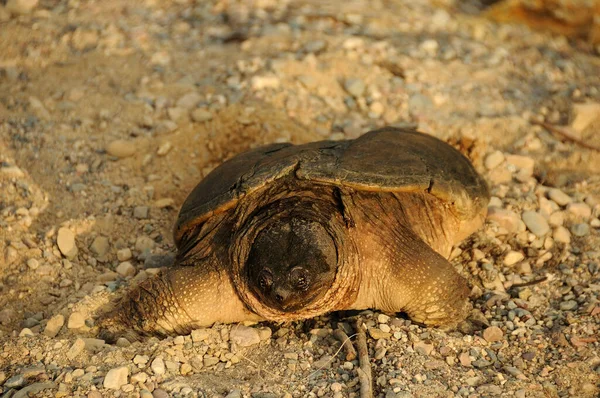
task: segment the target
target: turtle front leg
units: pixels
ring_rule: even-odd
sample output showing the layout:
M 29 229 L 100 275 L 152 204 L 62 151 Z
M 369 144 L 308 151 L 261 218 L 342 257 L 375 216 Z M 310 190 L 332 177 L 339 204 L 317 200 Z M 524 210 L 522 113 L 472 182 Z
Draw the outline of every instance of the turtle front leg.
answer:
M 249 311 L 240 299 L 227 274 L 223 271 L 216 270 L 210 262 L 191 266 L 177 266 L 163 270 L 157 275 L 142 282 L 117 301 L 113 309 L 101 316 L 97 323 L 100 336 L 110 342 L 121 336 L 131 340 L 137 340 L 139 335 L 157 335 L 161 336 L 190 333 L 194 328 L 211 326 L 215 323 L 229 323 L 262 320 L 259 316 Z
M 374 274 L 363 276 L 363 280 L 377 281 L 366 285 L 366 290 L 359 293 L 359 306 L 366 308 L 370 306 L 388 312 L 404 312 L 415 322 L 447 329 L 454 327 L 466 317 L 471 307 L 468 298 L 470 291 L 466 281 L 445 258 L 436 252 L 406 226 L 396 226 L 393 232 L 385 234 L 383 240 L 380 234 L 374 238 L 375 242 L 365 242 L 365 246 L 371 247 L 372 256 L 363 256 L 377 262 L 372 266 L 362 267 L 364 273 L 373 270 Z

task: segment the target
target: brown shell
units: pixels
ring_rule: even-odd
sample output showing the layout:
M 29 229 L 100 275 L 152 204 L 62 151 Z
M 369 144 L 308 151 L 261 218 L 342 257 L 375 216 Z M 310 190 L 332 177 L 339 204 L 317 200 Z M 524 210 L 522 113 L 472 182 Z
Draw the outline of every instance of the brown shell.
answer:
M 489 195 L 486 183 L 477 173 L 471 164 L 462 154 L 446 143 L 434 137 L 413 130 L 394 128 L 386 128 L 369 132 L 354 140 L 338 141 L 321 141 L 302 145 L 274 144 L 252 150 L 233 157 L 215 169 L 195 187 L 182 206 L 175 227 L 175 240 L 177 244 L 184 232 L 204 222 L 213 215 L 227 211 L 246 195 L 282 177 L 293 173 L 299 179 L 353 188 L 357 190 L 397 192 L 419 192 L 426 191 L 454 206 L 459 218 L 468 219 L 484 211 Z

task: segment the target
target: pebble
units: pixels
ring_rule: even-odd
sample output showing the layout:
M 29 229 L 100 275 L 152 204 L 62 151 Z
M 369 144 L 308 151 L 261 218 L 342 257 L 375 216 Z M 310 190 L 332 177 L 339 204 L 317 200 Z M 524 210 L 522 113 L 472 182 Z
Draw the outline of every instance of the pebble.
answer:
M 344 85 L 344 89 L 351 95 L 356 98 L 362 97 L 365 91 L 366 86 L 363 80 L 356 78 L 350 78 L 345 80 Z
M 503 330 L 496 326 L 491 326 L 486 328 L 483 332 L 483 336 L 485 340 L 489 343 L 500 341 L 503 339 Z
M 429 344 L 422 341 L 413 344 L 413 349 L 417 352 L 426 355 L 430 355 L 434 348 L 433 344 Z
M 385 332 L 378 328 L 369 328 L 369 334 L 372 338 L 377 340 L 380 339 L 388 339 L 391 337 L 391 333 Z
M 77 338 L 67 352 L 67 359 L 72 360 L 80 354 L 82 353 L 85 348 L 85 342 L 82 338 Z
M 132 258 L 132 254 L 131 249 L 127 248 L 125 248 L 117 251 L 117 259 L 122 262 L 130 260 Z
M 570 203 L 572 202 L 572 198 L 561 190 L 556 188 L 555 188 L 548 190 L 547 194 L 548 198 L 552 200 L 556 203 L 561 206 L 565 206 Z
M 71 230 L 67 228 L 63 227 L 58 230 L 57 239 L 57 245 L 60 251 L 67 259 L 71 260 L 75 258 L 78 254 L 78 250 L 75 241 L 75 236 Z
M 495 207 L 490 207 L 488 210 L 488 219 L 493 221 L 497 223 L 500 227 L 504 228 L 508 233 L 515 233 L 525 229 L 525 227 L 521 219 L 518 214 L 512 211 L 499 208 Z
M 577 301 L 573 300 L 568 300 L 560 303 L 560 310 L 565 311 L 570 311 L 575 309 L 579 306 L 578 305 Z
M 143 390 L 140 390 L 140 398 L 152 398 L 154 397 L 152 393 L 149 391 L 145 389 L 141 389 Z
M 559 226 L 554 230 L 553 235 L 553 239 L 557 242 L 567 244 L 569 244 L 571 240 L 571 234 L 568 229 L 562 226 Z
M 542 215 L 537 212 L 533 211 L 526 211 L 522 213 L 522 219 L 525 224 L 530 231 L 537 236 L 541 237 L 545 235 L 549 232 L 550 228 L 548 223 Z
M 232 328 L 230 332 L 230 340 L 239 346 L 244 347 L 248 347 L 260 343 L 261 339 L 258 331 L 254 328 L 249 327 L 242 325 L 237 325 Z
M 504 265 L 511 266 L 523 260 L 525 258 L 524 257 L 523 253 L 516 251 L 510 251 L 505 256 L 503 261 Z
M 84 315 L 79 312 L 74 312 L 70 315 L 67 326 L 70 329 L 77 329 L 81 328 L 85 326 L 85 319 Z
M 590 232 L 590 227 L 588 224 L 584 223 L 580 223 L 572 225 L 571 230 L 572 234 L 578 237 L 582 237 L 587 236 Z
M 25 380 L 23 376 L 24 375 L 18 375 L 14 376 L 7 379 L 4 383 L 4 387 L 9 388 L 17 388 L 21 387 L 25 384 Z
M 577 217 L 584 219 L 588 219 L 592 216 L 592 211 L 590 206 L 584 203 L 571 203 L 567 205 L 567 211 L 571 214 Z
M 152 392 L 152 394 L 153 398 L 170 398 L 170 396 L 165 390 L 159 389 L 157 389 Z
M 265 89 L 275 89 L 279 88 L 281 83 L 280 79 L 276 76 L 254 76 L 251 80 L 252 89 L 257 91 Z
M 0 174 L 12 178 L 19 178 L 24 177 L 24 173 L 21 169 L 16 166 L 1 166 L 0 169 Z
M 158 156 L 164 156 L 168 154 L 172 148 L 172 145 L 170 141 L 166 141 L 160 145 L 156 152 Z
M 150 366 L 155 375 L 161 375 L 165 374 L 166 370 L 164 360 L 160 357 L 156 357 L 152 362 Z
M 130 141 L 124 140 L 114 140 L 107 145 L 105 149 L 108 154 L 115 157 L 120 158 L 126 158 L 131 156 L 136 153 L 136 149 L 134 143 Z
M 504 162 L 505 158 L 504 154 L 500 151 L 494 151 L 486 157 L 484 165 L 485 165 L 486 169 L 491 170 L 495 168 Z
M 168 114 L 170 120 L 174 122 L 181 122 L 186 120 L 188 116 L 188 110 L 183 108 L 176 107 L 172 107 L 167 109 L 167 116 Z
M 195 92 L 191 92 L 184 95 L 177 100 L 176 105 L 177 107 L 182 108 L 188 110 L 195 108 L 198 104 L 200 102 L 203 100 L 203 97 L 199 94 Z
M 52 338 L 56 337 L 59 332 L 63 326 L 65 322 L 65 318 L 61 313 L 52 317 L 47 323 L 43 333 L 45 335 Z
M 119 389 L 128 382 L 129 370 L 127 366 L 122 366 L 109 370 L 104 379 L 103 386 L 105 388 L 118 390 Z
M 90 247 L 90 250 L 98 257 L 102 257 L 106 255 L 110 247 L 109 240 L 107 237 L 103 236 L 97 236 L 92 243 Z
M 134 206 L 133 214 L 134 218 L 139 219 L 147 219 L 148 217 L 149 211 L 149 207 L 147 206 L 136 206 L 135 208 Z
M 115 269 L 117 273 L 123 277 L 131 277 L 135 275 L 137 271 L 135 267 L 128 261 L 124 261 L 126 262 L 121 262 Z
M 38 260 L 34 258 L 31 258 L 27 260 L 27 265 L 30 269 L 35 270 L 39 268 L 39 262 Z
M 30 14 L 33 10 L 38 4 L 38 0 L 8 0 L 5 5 L 6 9 L 13 14 L 20 15 L 25 15 Z
M 178 124 L 171 120 L 163 120 L 157 124 L 156 129 L 155 127 L 155 132 L 160 135 L 170 133 L 176 131 L 178 128 Z
M 191 117 L 193 121 L 199 123 L 206 122 L 212 120 L 213 116 L 211 112 L 203 108 L 196 108 L 198 109 L 194 109 L 191 113 Z

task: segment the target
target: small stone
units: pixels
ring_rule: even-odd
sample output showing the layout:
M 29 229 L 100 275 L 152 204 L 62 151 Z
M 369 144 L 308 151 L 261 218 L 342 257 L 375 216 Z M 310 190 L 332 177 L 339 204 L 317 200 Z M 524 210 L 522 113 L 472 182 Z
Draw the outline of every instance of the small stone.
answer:
M 4 387 L 9 388 L 17 388 L 22 387 L 25 383 L 25 379 L 23 375 L 17 375 L 7 379 L 4 383 Z
M 570 203 L 572 202 L 572 198 L 561 190 L 556 188 L 555 188 L 548 190 L 547 194 L 548 198 L 552 200 L 557 204 L 561 206 L 565 206 Z
M 199 123 L 206 122 L 212 120 L 213 116 L 211 112 L 206 109 L 202 108 L 196 108 L 198 109 L 194 109 L 191 113 L 191 117 L 194 122 Z
M 135 275 L 137 271 L 135 267 L 128 261 L 126 261 L 119 264 L 116 269 L 116 272 L 123 277 L 131 277 Z
M 122 262 L 130 260 L 132 257 L 132 253 L 130 249 L 129 248 L 125 248 L 117 251 L 117 259 Z
M 485 165 L 486 169 L 491 170 L 495 168 L 504 162 L 505 158 L 504 154 L 500 151 L 494 151 L 486 157 L 485 161 Z
M 149 361 L 149 357 L 147 355 L 143 355 L 137 354 L 133 359 L 133 363 L 138 365 L 140 364 L 144 365 Z
M 415 352 L 420 353 L 426 355 L 430 355 L 434 348 L 433 344 L 429 344 L 422 341 L 413 344 L 413 348 Z
M 166 141 L 160 145 L 156 152 L 158 156 L 164 156 L 169 153 L 172 148 L 172 145 L 170 141 Z
M 270 328 L 268 327 L 262 327 L 258 329 L 259 336 L 261 341 L 269 340 L 271 338 L 272 332 Z
M 254 76 L 251 80 L 251 85 L 253 90 L 257 91 L 265 89 L 274 89 L 279 88 L 281 83 L 280 79 L 276 76 Z
M 471 365 L 471 359 L 468 353 L 466 352 L 464 352 L 459 355 L 459 361 L 463 367 L 470 367 Z
M 34 270 L 39 268 L 39 262 L 38 260 L 34 258 L 31 258 L 27 260 L 27 265 L 30 269 Z
M 200 102 L 203 100 L 203 97 L 199 94 L 195 92 L 191 92 L 184 95 L 177 100 L 176 105 L 177 107 L 182 108 L 188 110 L 195 108 L 198 104 Z
M 176 107 L 172 107 L 167 109 L 167 114 L 172 121 L 175 122 L 180 122 L 185 121 L 185 120 L 188 116 L 188 110 L 183 108 Z
M 85 349 L 90 352 L 92 353 L 96 353 L 101 351 L 105 346 L 105 340 L 94 338 L 83 338 L 85 345 Z
M 109 240 L 107 237 L 103 236 L 97 236 L 92 243 L 90 247 L 90 249 L 94 254 L 94 255 L 98 257 L 102 257 L 106 255 L 110 247 Z
M 584 219 L 588 219 L 592 216 L 592 211 L 590 206 L 584 203 L 571 203 L 567 205 L 567 211 L 574 216 L 577 217 Z
M 565 311 L 570 311 L 575 309 L 579 306 L 578 305 L 577 301 L 573 300 L 568 300 L 560 303 L 560 310 Z
M 567 244 L 569 244 L 571 240 L 571 235 L 568 229 L 562 226 L 559 226 L 554 230 L 553 235 L 553 239 L 557 242 Z
M 8 177 L 16 178 L 20 178 L 24 176 L 25 175 L 23 171 L 19 168 L 16 166 L 0 166 L 0 174 L 1 174 Z
M 561 226 L 564 224 L 564 212 L 562 211 L 555 211 L 550 215 L 549 220 L 549 224 L 554 227 Z
M 47 323 L 43 333 L 47 336 L 52 338 L 56 337 L 59 332 L 63 326 L 65 321 L 65 317 L 61 314 L 57 315 L 53 316 Z
M 254 345 L 260 343 L 260 336 L 258 331 L 254 328 L 249 327 L 242 325 L 237 325 L 232 328 L 230 332 L 230 340 L 237 345 L 242 347 L 246 347 Z
M 78 251 L 77 247 L 75 243 L 75 236 L 71 230 L 63 227 L 58 230 L 57 239 L 57 245 L 60 251 L 67 259 L 71 260 L 77 256 Z
M 85 326 L 85 318 L 82 313 L 76 312 L 74 312 L 70 315 L 67 326 L 70 329 L 77 329 L 81 328 Z
M 208 367 L 216 365 L 218 362 L 219 364 L 219 358 L 214 357 L 209 355 L 205 355 L 203 358 L 203 365 L 204 367 Z
M 380 330 L 385 333 L 389 333 L 391 330 L 390 326 L 386 324 L 380 324 L 379 327 Z
M 167 51 L 160 51 L 155 53 L 151 55 L 150 63 L 151 65 L 162 66 L 167 66 L 171 61 L 171 57 Z
M 377 340 L 380 339 L 388 339 L 391 337 L 391 333 L 388 333 L 383 331 L 379 328 L 374 328 L 374 327 L 368 329 L 369 335 L 373 338 Z
M 582 237 L 587 236 L 590 232 L 590 227 L 588 224 L 584 223 L 580 223 L 578 224 L 574 224 L 571 228 L 571 230 L 572 234 L 578 237 Z
M 144 383 L 146 382 L 148 378 L 148 374 L 144 372 L 140 372 L 131 376 L 130 381 L 132 383 Z
M 161 375 L 165 374 L 166 370 L 164 360 L 160 357 L 156 357 L 152 362 L 150 366 L 155 375 Z
M 534 159 L 528 156 L 510 154 L 506 154 L 506 162 L 509 164 L 514 166 L 521 171 L 524 175 L 529 176 L 533 175 L 535 163 Z
M 140 390 L 140 398 L 154 398 L 153 394 L 149 391 L 145 389 L 141 389 L 143 390 Z
M 344 83 L 344 89 L 351 95 L 356 98 L 360 97 L 365 93 L 366 86 L 363 80 L 356 78 L 348 78 Z
M 383 314 L 379 314 L 377 317 L 378 322 L 381 324 L 385 324 L 389 322 L 390 318 L 388 315 Z
M 486 328 L 483 332 L 483 336 L 485 340 L 489 343 L 500 341 L 503 339 L 503 332 L 499 327 L 495 326 L 491 326 Z
M 503 261 L 504 265 L 509 266 L 516 264 L 524 259 L 524 257 L 523 253 L 516 251 L 511 251 L 505 256 Z
M 164 120 L 160 122 L 156 126 L 155 130 L 157 134 L 165 134 L 173 132 L 178 129 L 178 124 L 170 120 Z
M 105 388 L 118 390 L 119 389 L 128 382 L 129 370 L 127 366 L 123 366 L 109 370 L 104 379 L 103 385 Z
M 524 225 L 518 214 L 512 211 L 494 207 L 490 207 L 488 210 L 488 219 L 493 221 L 497 223 L 500 227 L 504 228 L 508 233 L 515 233 L 524 230 Z
M 5 5 L 6 10 L 7 10 L 13 14 L 18 15 L 26 15 L 31 13 L 34 8 L 38 5 L 38 0 L 8 0 Z
M 136 206 L 135 208 L 134 206 L 133 214 L 134 218 L 139 219 L 147 219 L 148 217 L 149 211 L 149 207 L 147 206 Z
M 530 231 L 538 237 L 542 237 L 548 233 L 550 229 L 549 224 L 543 216 L 537 212 L 533 211 L 525 211 L 522 215 L 522 219 L 525 224 Z
M 600 103 L 588 102 L 589 103 L 574 104 L 575 117 L 573 121 L 571 126 L 576 132 L 580 133 L 587 129 L 588 126 L 600 119 Z
M 136 150 L 134 143 L 130 141 L 122 140 L 114 140 L 107 145 L 105 149 L 108 154 L 115 157 L 120 158 L 126 158 L 131 156 L 135 154 Z
M 143 253 L 143 252 L 152 250 L 155 246 L 156 244 L 152 238 L 145 236 L 139 236 L 136 240 L 135 244 L 135 248 L 138 252 Z
M 82 353 L 85 348 L 85 342 L 82 338 L 77 338 L 66 354 L 68 359 L 71 360 L 78 356 L 78 355 Z
M 184 363 L 181 365 L 180 372 L 182 375 L 186 375 L 192 372 L 192 366 L 188 363 Z
M 34 335 L 33 331 L 29 328 L 26 327 L 22 329 L 19 334 L 19 337 L 29 337 L 34 336 Z

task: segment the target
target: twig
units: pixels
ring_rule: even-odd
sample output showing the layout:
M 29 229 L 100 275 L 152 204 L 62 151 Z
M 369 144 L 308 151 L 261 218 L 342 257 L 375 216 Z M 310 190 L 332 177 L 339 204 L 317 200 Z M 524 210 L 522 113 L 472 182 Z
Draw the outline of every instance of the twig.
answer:
M 357 357 L 357 353 L 350 339 L 344 331 L 340 329 L 333 330 L 333 336 L 340 341 L 345 349 L 346 353 L 346 361 L 352 361 Z
M 357 337 L 357 341 L 356 341 L 360 366 L 357 370 L 360 384 L 360 398 L 373 398 L 372 383 L 372 376 L 365 333 L 360 320 L 357 320 L 355 326 Z
M 543 277 L 538 279 L 526 282 L 515 284 L 514 284 L 509 288 L 517 288 L 530 286 L 534 285 L 547 281 L 548 279 L 547 277 Z
M 575 136 L 575 134 L 571 128 L 564 126 L 559 126 L 553 125 L 543 122 L 532 120 L 531 123 L 542 126 L 551 132 L 555 133 L 583 147 L 594 150 L 600 151 L 600 146 L 596 146 L 580 139 Z

